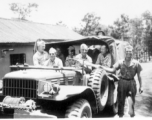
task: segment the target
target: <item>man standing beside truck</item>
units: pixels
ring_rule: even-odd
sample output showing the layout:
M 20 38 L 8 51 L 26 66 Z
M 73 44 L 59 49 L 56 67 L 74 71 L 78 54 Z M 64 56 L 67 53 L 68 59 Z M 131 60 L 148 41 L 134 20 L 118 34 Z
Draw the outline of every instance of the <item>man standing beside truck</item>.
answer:
M 142 79 L 140 73 L 142 70 L 142 68 L 139 62 L 133 59 L 132 58 L 133 50 L 132 46 L 128 45 L 125 49 L 125 59 L 123 60 L 121 60 L 114 64 L 113 68 L 109 68 L 104 66 L 99 66 L 109 72 L 115 72 L 116 70 L 120 70 L 119 79 L 120 79 L 118 83 L 118 113 L 119 117 L 123 117 L 124 113 L 124 110 L 125 100 L 127 96 L 128 98 L 130 108 L 129 111 L 130 117 L 134 117 L 135 115 L 134 108 L 136 92 L 136 83 L 134 78 L 137 73 L 137 75 L 139 83 L 139 93 L 141 93 L 143 92 L 142 87 Z

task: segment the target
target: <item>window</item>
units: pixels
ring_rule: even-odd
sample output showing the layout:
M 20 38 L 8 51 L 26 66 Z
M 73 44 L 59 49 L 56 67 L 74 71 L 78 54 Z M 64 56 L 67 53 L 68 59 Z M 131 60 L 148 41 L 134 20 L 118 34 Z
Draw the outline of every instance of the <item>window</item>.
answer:
M 26 63 L 26 56 L 23 52 L 22 54 L 11 54 L 10 57 L 10 65 L 16 65 L 18 62 L 18 64 L 22 64 Z M 11 71 L 13 71 L 17 69 L 11 68 Z

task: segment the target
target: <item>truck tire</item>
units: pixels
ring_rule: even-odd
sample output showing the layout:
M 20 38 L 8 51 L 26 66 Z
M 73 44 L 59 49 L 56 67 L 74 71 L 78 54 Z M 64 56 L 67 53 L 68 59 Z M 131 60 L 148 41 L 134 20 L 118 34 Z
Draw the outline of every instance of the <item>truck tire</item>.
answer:
M 75 103 L 68 107 L 68 109 L 66 111 L 65 118 L 72 118 L 70 117 L 79 118 L 92 118 L 92 111 L 90 105 L 87 100 L 83 99 L 79 99 L 79 100 L 75 102 Z
M 90 86 L 94 91 L 96 96 L 97 106 L 99 111 L 102 111 L 106 105 L 108 97 L 109 85 L 108 76 L 107 78 L 106 72 L 102 69 L 97 69 L 93 70 L 89 78 L 88 82 L 88 86 Z

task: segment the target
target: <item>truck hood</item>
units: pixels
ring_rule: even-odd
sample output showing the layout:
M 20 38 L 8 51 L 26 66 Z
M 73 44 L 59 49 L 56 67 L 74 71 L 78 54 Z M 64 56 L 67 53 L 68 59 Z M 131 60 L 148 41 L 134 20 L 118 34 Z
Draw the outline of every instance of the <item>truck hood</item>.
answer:
M 74 71 L 70 71 L 64 70 L 60 71 L 52 70 L 39 70 L 31 69 L 29 70 L 24 70 L 16 71 L 8 73 L 3 77 L 6 78 L 14 78 L 25 79 L 23 78 L 28 79 L 36 79 L 34 80 L 43 79 L 47 79 L 45 80 L 50 79 L 57 78 L 61 78 L 67 76 L 65 77 L 70 77 L 75 76 L 76 72 Z

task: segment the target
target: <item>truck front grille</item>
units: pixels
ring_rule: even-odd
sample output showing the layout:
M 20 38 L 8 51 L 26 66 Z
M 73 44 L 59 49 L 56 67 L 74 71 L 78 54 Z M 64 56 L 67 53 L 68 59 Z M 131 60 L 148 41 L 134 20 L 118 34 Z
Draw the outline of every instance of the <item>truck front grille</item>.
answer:
M 37 81 L 28 79 L 3 79 L 3 95 L 7 96 L 8 95 L 14 97 L 22 97 L 35 99 L 37 96 Z

